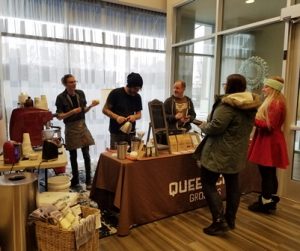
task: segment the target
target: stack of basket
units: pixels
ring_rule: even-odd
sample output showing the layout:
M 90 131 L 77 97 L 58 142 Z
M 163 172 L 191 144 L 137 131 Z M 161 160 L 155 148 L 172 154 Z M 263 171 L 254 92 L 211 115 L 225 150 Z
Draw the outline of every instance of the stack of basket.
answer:
M 38 248 L 39 251 L 94 251 L 98 250 L 99 229 L 96 229 L 94 233 L 91 237 L 88 242 L 87 242 L 78 249 L 76 249 L 75 236 L 75 231 L 71 230 L 65 230 L 57 226 L 46 223 L 39 221 L 35 222 L 36 232 L 36 236 Z M 85 219 L 88 215 L 99 214 L 100 212 L 98 209 L 94 208 L 81 206 L 82 214 Z

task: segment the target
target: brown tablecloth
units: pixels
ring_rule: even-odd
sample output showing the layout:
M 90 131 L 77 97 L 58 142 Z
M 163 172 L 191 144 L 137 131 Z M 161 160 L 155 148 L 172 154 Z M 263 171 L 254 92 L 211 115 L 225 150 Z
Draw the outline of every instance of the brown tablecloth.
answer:
M 135 224 L 143 224 L 200 207 L 205 205 L 204 195 L 201 189 L 200 174 L 200 170 L 197 165 L 191 154 L 173 155 L 168 154 L 153 158 L 135 161 L 127 160 L 121 160 L 111 157 L 111 153 L 102 153 L 99 159 L 94 179 L 90 197 L 99 204 L 100 208 L 112 208 L 113 206 L 120 209 L 118 235 L 128 235 L 130 227 Z M 247 182 L 241 182 L 241 192 L 248 192 L 253 189 L 247 185 L 250 182 L 248 173 L 246 176 Z M 224 182 L 221 178 L 218 185 L 224 197 Z

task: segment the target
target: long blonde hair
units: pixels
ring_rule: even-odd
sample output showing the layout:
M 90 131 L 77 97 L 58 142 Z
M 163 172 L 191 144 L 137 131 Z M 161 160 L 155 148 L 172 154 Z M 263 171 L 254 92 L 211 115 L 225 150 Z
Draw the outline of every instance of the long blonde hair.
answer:
M 266 98 L 262 104 L 259 108 L 256 115 L 256 118 L 261 120 L 265 120 L 268 126 L 269 127 L 270 127 L 270 123 L 268 113 L 268 109 L 271 103 L 273 102 L 280 103 L 278 102 L 286 104 L 285 103 L 285 99 L 282 93 L 279 91 L 272 88 L 270 93 Z M 273 79 L 278 81 L 282 83 L 283 85 L 284 81 L 283 78 L 282 78 L 278 76 L 273 76 L 275 77 L 270 77 L 270 79 Z

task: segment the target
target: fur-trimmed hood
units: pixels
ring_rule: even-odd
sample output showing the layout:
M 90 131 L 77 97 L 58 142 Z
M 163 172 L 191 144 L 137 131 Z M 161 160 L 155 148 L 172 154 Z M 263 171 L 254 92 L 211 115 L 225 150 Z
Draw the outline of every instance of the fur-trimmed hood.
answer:
M 256 94 L 248 92 L 238 92 L 240 93 L 236 93 L 224 96 L 222 99 L 222 103 L 224 103 L 236 108 L 243 109 L 241 110 L 246 110 L 257 109 L 261 104 L 261 102 L 259 96 Z

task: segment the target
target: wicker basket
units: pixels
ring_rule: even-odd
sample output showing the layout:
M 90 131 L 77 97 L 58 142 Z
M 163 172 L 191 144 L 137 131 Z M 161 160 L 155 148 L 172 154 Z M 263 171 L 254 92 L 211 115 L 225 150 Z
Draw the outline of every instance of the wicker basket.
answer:
M 53 225 L 38 221 L 35 224 L 36 235 L 38 250 L 40 251 L 94 251 L 98 250 L 99 232 L 97 228 L 94 233 L 88 242 L 83 245 L 77 250 L 75 242 L 75 232 L 72 230 L 65 230 Z M 95 214 L 99 214 L 99 210 L 94 208 L 81 206 L 82 214 L 83 212 L 83 217 L 87 217 L 89 215 Z

